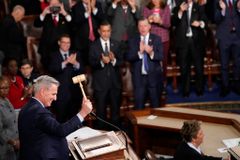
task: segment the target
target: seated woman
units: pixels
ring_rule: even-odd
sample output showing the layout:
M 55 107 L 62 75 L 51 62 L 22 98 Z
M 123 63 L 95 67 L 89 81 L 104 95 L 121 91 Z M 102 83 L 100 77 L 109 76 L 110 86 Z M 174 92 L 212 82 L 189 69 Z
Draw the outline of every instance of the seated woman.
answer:
M 3 77 L 0 77 L 0 159 L 5 160 L 16 160 L 17 158 L 17 154 L 16 154 L 19 149 L 19 144 L 18 133 L 16 115 L 14 111 L 14 109 L 12 105 L 6 97 L 8 94 L 10 85 L 8 79 Z

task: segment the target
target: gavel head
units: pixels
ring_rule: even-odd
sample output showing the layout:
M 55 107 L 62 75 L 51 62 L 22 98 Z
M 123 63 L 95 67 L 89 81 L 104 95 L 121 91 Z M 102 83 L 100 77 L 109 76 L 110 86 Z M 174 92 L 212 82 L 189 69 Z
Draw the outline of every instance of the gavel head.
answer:
M 74 84 L 80 83 L 84 81 L 86 81 L 86 76 L 83 74 L 76 76 L 72 78 Z

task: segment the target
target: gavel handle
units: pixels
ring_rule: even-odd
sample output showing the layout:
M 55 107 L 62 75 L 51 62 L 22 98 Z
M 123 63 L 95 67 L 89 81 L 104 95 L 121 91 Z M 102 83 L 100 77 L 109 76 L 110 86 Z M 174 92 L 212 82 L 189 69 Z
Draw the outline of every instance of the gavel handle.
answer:
M 83 88 L 83 86 L 81 82 L 79 82 L 80 87 L 84 98 L 86 98 L 86 96 L 85 92 Z

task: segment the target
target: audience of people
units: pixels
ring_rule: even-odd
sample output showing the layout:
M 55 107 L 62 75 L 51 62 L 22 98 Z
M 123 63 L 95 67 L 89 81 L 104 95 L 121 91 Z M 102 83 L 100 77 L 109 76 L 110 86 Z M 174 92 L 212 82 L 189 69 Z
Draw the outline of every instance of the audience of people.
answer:
M 151 108 L 160 107 L 160 98 L 162 90 L 167 87 L 167 67 L 169 62 L 170 42 L 174 43 L 174 47 L 180 67 L 182 96 L 189 97 L 191 90 L 191 80 L 194 79 L 196 95 L 201 97 L 204 93 L 204 58 L 206 51 L 206 30 L 209 22 L 216 23 L 216 37 L 220 53 L 221 75 L 220 97 L 226 97 L 232 90 L 240 96 L 240 0 L 151 0 L 147 1 L 129 0 L 34 0 L 19 1 L 13 0 L 11 6 L 12 12 L 3 19 L 0 24 L 0 47 L 1 59 L 5 60 L 6 64 L 3 68 L 4 77 L 0 77 L 0 159 L 18 160 L 18 150 L 20 149 L 20 159 L 48 158 L 67 159 L 67 147 L 65 136 L 81 126 L 84 119 L 93 109 L 90 101 L 82 98 L 78 84 L 73 84 L 72 77 L 86 73 L 86 68 L 90 68 L 92 79 L 93 98 L 97 116 L 107 121 L 109 112 L 111 122 L 117 126 L 121 127 L 120 110 L 122 95 L 121 66 L 126 62 L 130 64 L 134 101 L 134 109 L 139 110 L 144 108 L 149 99 Z M 178 147 L 174 158 L 178 160 L 197 159 L 223 159 L 204 155 L 200 148 L 204 136 L 200 121 L 185 121 L 181 131 L 183 141 Z M 33 14 L 38 15 L 34 22 L 34 26 L 42 29 L 38 50 L 45 73 L 52 76 L 39 76 L 35 72 L 31 61 L 27 59 L 26 40 L 21 22 L 25 15 L 26 11 L 26 15 Z M 20 112 L 19 125 L 21 148 L 18 137 L 17 120 L 19 110 Z M 232 58 L 233 62 L 232 72 L 231 76 L 229 65 Z M 102 130 L 107 128 L 100 123 L 96 126 Z M 193 64 L 195 73 L 193 78 L 190 71 Z M 170 31 L 173 31 L 173 40 L 170 36 Z M 63 146 L 57 150 L 55 146 Z M 52 105 L 52 109 L 45 109 Z M 106 111 L 109 105 L 110 112 Z M 21 62 L 20 67 L 17 62 Z

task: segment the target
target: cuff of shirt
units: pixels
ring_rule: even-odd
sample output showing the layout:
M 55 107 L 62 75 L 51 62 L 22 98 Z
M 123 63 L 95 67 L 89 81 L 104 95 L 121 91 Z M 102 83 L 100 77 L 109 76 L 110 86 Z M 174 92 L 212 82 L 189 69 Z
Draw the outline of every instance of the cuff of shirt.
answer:
M 143 59 L 143 54 L 139 51 L 138 50 L 138 55 L 140 59 Z
M 77 115 L 78 119 L 79 117 L 80 122 L 83 122 L 84 120 L 84 119 L 80 114 L 79 112 Z
M 113 61 L 111 61 L 111 62 L 114 67 L 116 64 L 116 59 L 115 57 Z
M 181 15 L 178 11 L 178 18 L 181 19 L 182 19 L 182 13 Z
M 136 9 L 132 9 L 131 11 L 133 14 L 136 13 Z
M 223 16 L 225 16 L 226 10 L 221 10 L 222 17 Z
M 98 8 L 95 8 L 93 11 L 93 15 L 96 15 L 98 11 Z
M 89 16 L 88 12 L 85 12 L 84 14 L 85 18 L 88 18 Z
M 200 21 L 200 28 L 205 28 L 205 24 L 204 21 Z
M 154 51 L 152 51 L 152 53 L 150 57 L 150 59 L 153 59 L 154 57 Z
M 117 5 L 114 3 L 112 3 L 112 8 L 115 9 L 116 9 Z
M 63 70 L 65 67 L 66 69 L 66 65 L 63 61 L 61 66 Z
M 65 17 L 66 21 L 69 22 L 73 19 L 72 18 L 71 15 L 67 14 Z
M 79 69 L 80 67 L 80 63 L 78 62 L 77 64 L 73 65 L 74 68 Z
M 105 65 L 103 61 L 101 59 L 100 63 L 102 67 L 102 69 Z
M 40 20 L 43 21 L 44 21 L 45 18 L 46 17 L 41 14 L 40 15 Z

